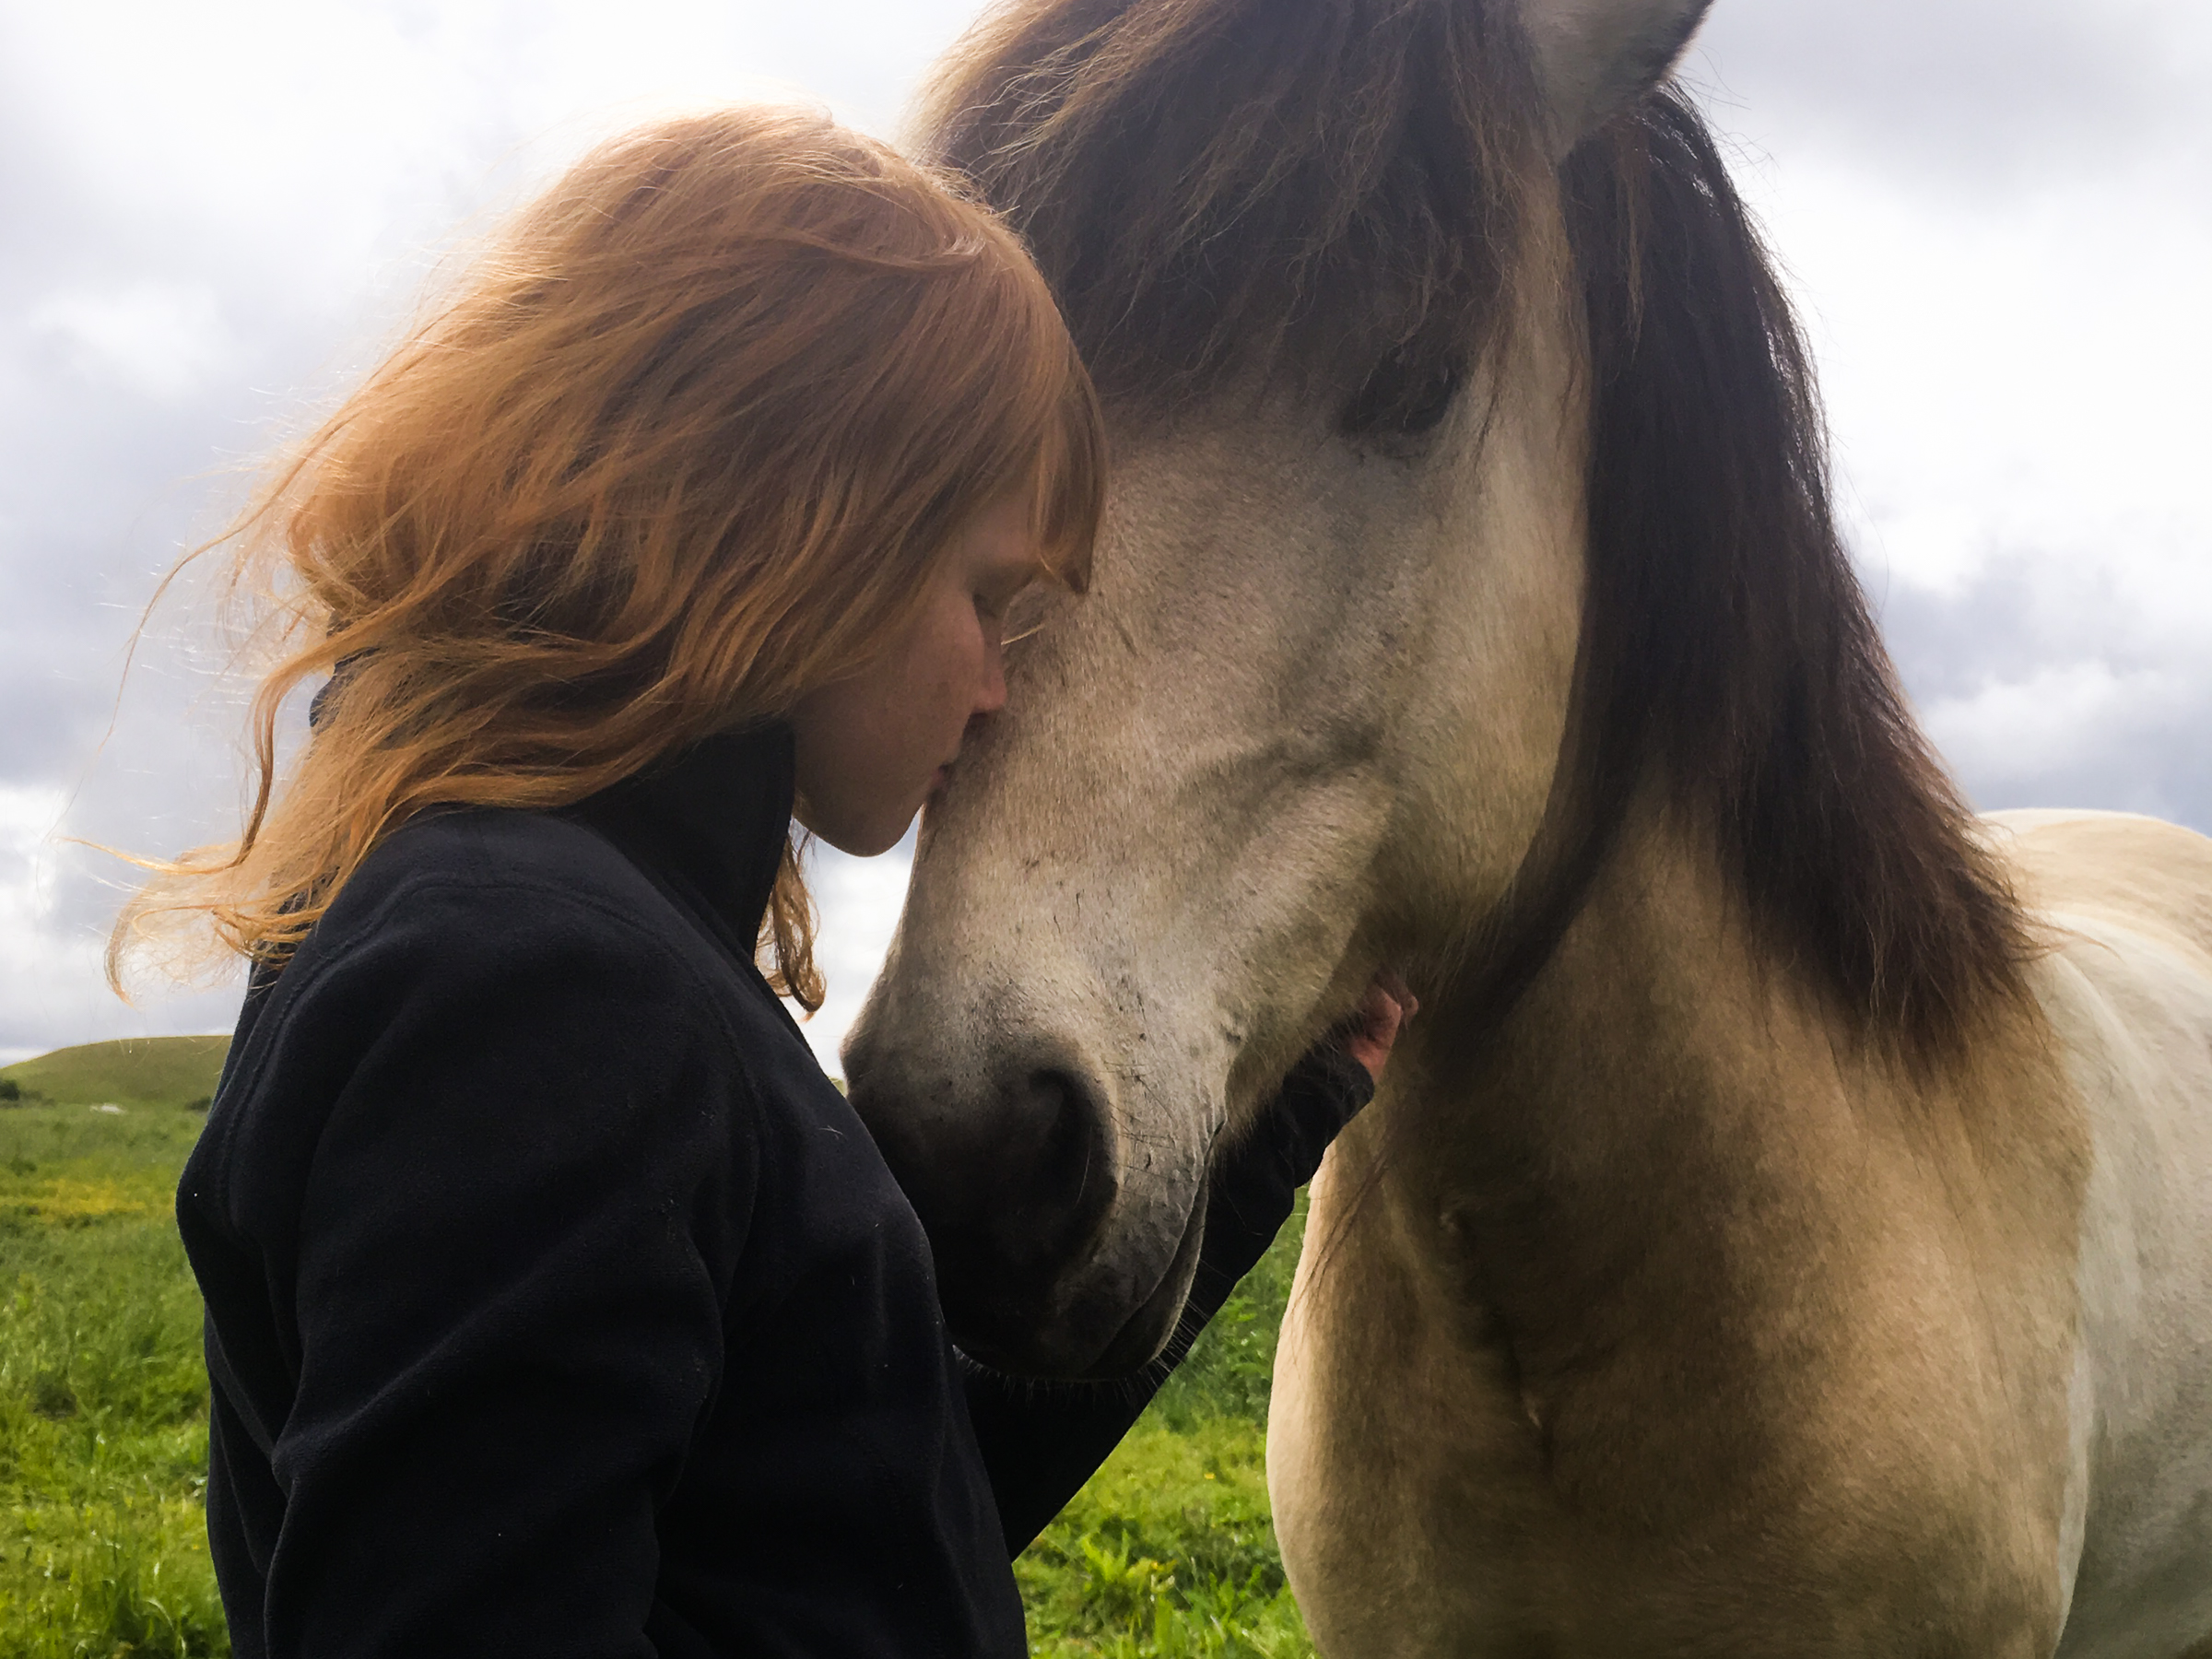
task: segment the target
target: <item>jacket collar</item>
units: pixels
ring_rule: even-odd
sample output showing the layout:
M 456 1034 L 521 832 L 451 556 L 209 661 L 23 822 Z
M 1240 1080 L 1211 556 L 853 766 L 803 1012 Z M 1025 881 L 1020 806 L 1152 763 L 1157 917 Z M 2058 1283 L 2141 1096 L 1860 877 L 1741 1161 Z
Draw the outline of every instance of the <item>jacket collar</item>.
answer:
M 700 918 L 741 964 L 755 965 L 760 931 L 788 839 L 795 793 L 794 742 L 788 724 L 771 722 L 709 736 L 565 810 L 608 838 L 648 876 Z M 328 697 L 359 659 L 359 654 L 341 660 L 309 706 L 310 728 L 318 724 Z
M 645 872 L 696 911 L 741 962 L 751 964 L 788 838 L 794 796 L 794 742 L 789 725 L 775 723 L 710 736 L 578 804 L 569 811 L 605 835 Z

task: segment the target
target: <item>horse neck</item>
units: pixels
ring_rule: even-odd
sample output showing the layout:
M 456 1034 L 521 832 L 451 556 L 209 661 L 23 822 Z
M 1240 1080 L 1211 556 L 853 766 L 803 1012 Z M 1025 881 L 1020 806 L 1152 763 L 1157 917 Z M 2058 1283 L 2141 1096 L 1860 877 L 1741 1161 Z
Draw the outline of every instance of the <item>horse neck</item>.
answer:
M 1829 1005 L 1812 975 L 1771 953 L 1699 832 L 1656 806 L 1635 811 L 1547 964 L 1501 1020 L 1446 997 L 1422 1014 L 1382 1123 L 1368 1134 L 1389 1204 L 1421 1252 L 1528 1343 L 1551 1335 L 1579 1348 L 1619 1336 L 1598 1327 L 1687 1294 L 1802 1295 L 1758 1278 L 1852 1255 L 1853 1234 L 1885 1226 L 1884 1206 L 1968 1191 L 1969 1207 L 1984 1204 L 1989 1171 L 2020 1163 L 2022 1125 L 2006 1115 L 2025 1090 L 2048 1097 L 2050 1078 L 2030 1041 L 1995 1041 L 1952 1067 L 1909 1065 Z M 2013 1175 L 2030 1208 L 2044 1183 Z M 1993 1238 L 2019 1220 L 1991 1215 Z

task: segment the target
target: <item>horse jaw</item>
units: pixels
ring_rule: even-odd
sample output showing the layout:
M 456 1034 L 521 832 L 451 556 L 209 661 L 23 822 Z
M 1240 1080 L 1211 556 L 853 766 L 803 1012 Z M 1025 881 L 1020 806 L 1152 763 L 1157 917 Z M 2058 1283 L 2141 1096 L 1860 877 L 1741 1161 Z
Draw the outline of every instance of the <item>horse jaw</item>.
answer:
M 1552 117 L 1555 156 L 1563 157 L 1576 143 L 1662 79 L 1688 45 L 1712 0 L 1518 0 L 1521 18 Z
M 844 1052 L 853 1100 L 930 1229 L 956 1340 L 1006 1368 L 1073 1376 L 1128 1370 L 1156 1354 L 1180 1314 L 1214 1153 L 1245 1128 L 1297 1057 L 1354 1004 L 1376 967 L 1446 950 L 1503 895 L 1540 822 L 1561 737 L 1580 605 L 1580 417 L 1563 354 L 1525 350 L 1495 404 L 1470 394 L 1420 458 L 1363 453 L 1312 411 L 1282 407 L 1123 435 L 1093 593 L 1013 654 L 1009 710 L 981 735 L 925 821 L 906 910 L 888 963 Z M 1035 1171 L 1002 1149 L 1059 1133 L 1029 1122 L 1040 1099 L 1065 1119 L 1079 1104 L 1098 1124 L 1056 1240 L 1028 1237 L 1005 1220 L 1033 1202 Z

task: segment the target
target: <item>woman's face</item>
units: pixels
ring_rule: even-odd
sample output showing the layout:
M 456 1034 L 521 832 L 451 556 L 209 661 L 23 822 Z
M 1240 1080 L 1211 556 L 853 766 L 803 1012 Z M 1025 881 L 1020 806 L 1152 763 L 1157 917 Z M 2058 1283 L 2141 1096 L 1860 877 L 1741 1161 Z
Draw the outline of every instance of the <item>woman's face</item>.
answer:
M 802 699 L 794 712 L 796 775 L 795 817 L 813 834 L 847 853 L 871 857 L 895 845 L 957 756 L 970 721 L 1000 709 L 1006 700 L 1002 667 L 1003 621 L 1011 601 L 1041 571 L 1028 499 L 1016 495 L 985 508 L 956 533 L 928 582 L 918 613 L 881 655 L 856 677 L 819 688 Z

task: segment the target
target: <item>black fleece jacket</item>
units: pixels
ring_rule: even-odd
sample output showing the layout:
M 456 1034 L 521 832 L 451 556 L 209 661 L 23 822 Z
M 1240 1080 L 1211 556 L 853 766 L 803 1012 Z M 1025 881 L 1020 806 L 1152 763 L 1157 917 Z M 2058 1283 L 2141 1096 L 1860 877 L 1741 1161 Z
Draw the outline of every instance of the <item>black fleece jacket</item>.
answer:
M 356 1656 L 1020 1655 L 1026 1641 L 1008 1558 L 1051 1518 L 1135 1420 L 1149 1386 L 1035 1389 L 971 1366 L 946 1337 L 924 1234 L 870 1139 L 752 963 L 792 801 L 789 733 L 772 728 L 708 740 L 666 768 L 560 813 L 448 810 L 416 820 L 377 848 L 280 973 L 256 978 L 207 1126 L 179 1188 L 179 1223 L 204 1294 L 213 1395 L 208 1514 L 212 1552 L 240 1659 Z M 1270 1241 L 1329 1139 L 1371 1092 L 1361 1068 L 1327 1050 L 1302 1065 L 1264 1126 L 1218 1178 L 1193 1312 L 1208 1316 Z

